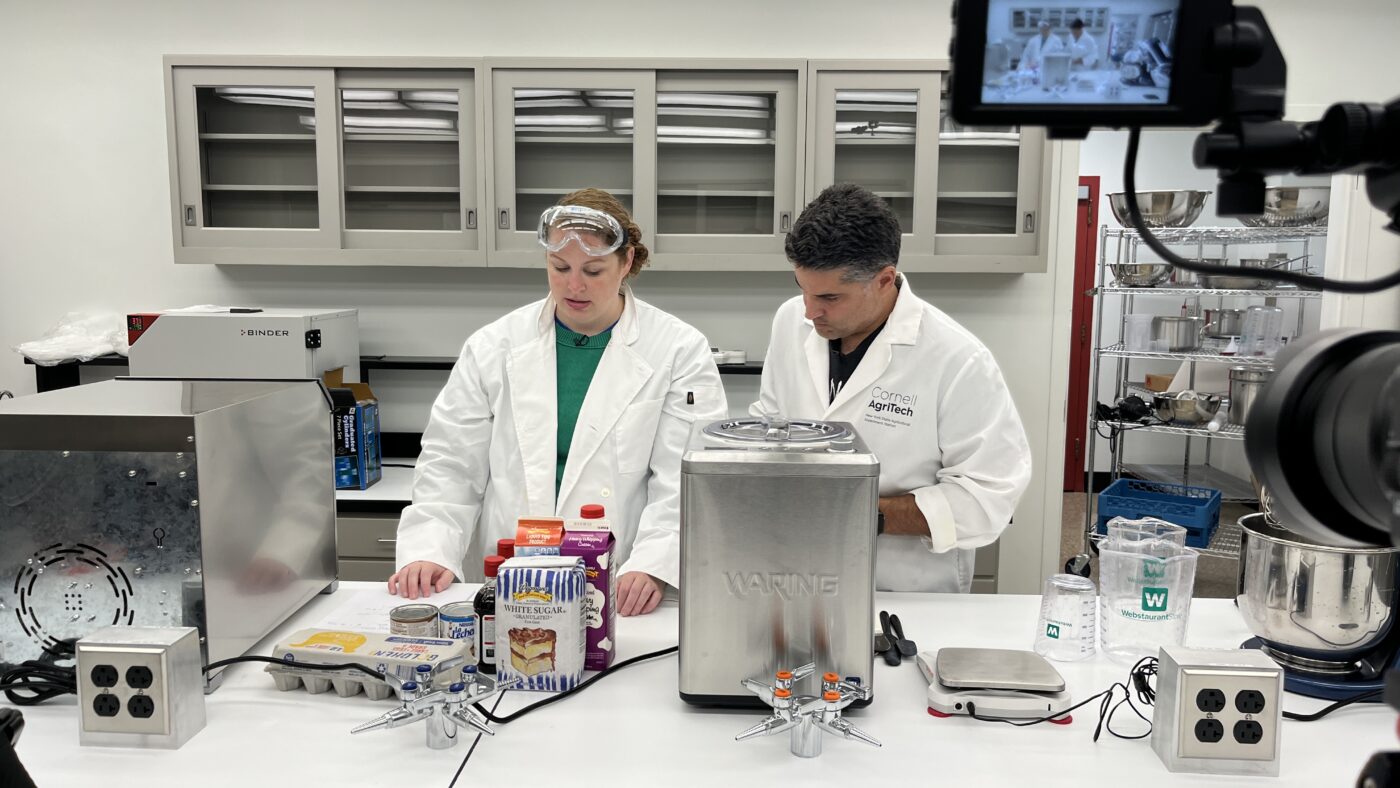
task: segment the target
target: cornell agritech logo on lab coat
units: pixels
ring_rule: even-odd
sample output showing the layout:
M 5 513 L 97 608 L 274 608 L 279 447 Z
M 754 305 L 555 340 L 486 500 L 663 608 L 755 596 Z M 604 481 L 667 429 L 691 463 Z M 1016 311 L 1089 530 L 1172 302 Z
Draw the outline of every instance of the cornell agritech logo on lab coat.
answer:
M 872 389 L 871 398 L 866 407 L 865 422 L 887 426 L 910 427 L 915 415 L 918 396 L 894 391 L 877 385 Z

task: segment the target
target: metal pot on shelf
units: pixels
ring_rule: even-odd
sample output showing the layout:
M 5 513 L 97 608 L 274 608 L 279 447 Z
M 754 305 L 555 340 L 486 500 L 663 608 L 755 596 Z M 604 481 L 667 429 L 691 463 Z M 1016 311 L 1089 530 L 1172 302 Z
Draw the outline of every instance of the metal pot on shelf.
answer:
M 1205 309 L 1203 315 L 1206 322 L 1204 329 L 1204 336 L 1212 338 L 1219 338 L 1242 335 L 1243 331 L 1244 318 L 1246 313 L 1244 309 Z
M 1195 351 L 1200 348 L 1206 320 L 1202 317 L 1186 316 L 1158 316 L 1153 319 L 1152 327 L 1154 344 L 1165 343 L 1168 352 L 1186 352 Z
M 1227 417 L 1228 424 L 1244 427 L 1248 414 L 1264 385 L 1274 372 L 1273 368 L 1263 367 L 1239 366 L 1231 368 L 1229 375 L 1229 388 L 1230 406 Z
M 1196 425 L 1208 422 L 1217 414 L 1224 400 L 1219 394 L 1200 393 L 1188 390 L 1180 392 L 1172 399 L 1171 420 L 1180 424 L 1191 425 Z
M 1179 287 L 1199 287 L 1200 283 L 1198 274 L 1185 268 L 1173 267 L 1170 277 L 1171 283 Z M 1225 265 L 1228 261 L 1224 258 L 1204 257 L 1202 258 L 1190 258 L 1192 261 L 1212 265 Z

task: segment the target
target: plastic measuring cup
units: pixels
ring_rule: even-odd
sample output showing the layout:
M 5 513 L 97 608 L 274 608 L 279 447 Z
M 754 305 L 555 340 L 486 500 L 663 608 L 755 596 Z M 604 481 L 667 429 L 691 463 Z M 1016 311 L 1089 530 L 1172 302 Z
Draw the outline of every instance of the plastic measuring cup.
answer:
M 1124 344 L 1126 350 L 1140 352 L 1153 350 L 1153 340 L 1152 329 L 1154 314 L 1133 314 L 1124 315 Z
M 1055 574 L 1045 580 L 1041 609 L 1033 648 L 1035 652 L 1049 659 L 1060 661 L 1077 661 L 1093 656 L 1096 648 L 1097 595 L 1093 582 L 1077 575 Z
M 1129 664 L 1144 656 L 1155 656 L 1162 645 L 1181 645 L 1188 623 L 1197 559 L 1196 552 L 1159 539 L 1125 544 L 1129 549 L 1115 549 L 1106 542 L 1100 544 L 1099 560 L 1101 591 L 1099 633 L 1105 655 L 1117 662 Z

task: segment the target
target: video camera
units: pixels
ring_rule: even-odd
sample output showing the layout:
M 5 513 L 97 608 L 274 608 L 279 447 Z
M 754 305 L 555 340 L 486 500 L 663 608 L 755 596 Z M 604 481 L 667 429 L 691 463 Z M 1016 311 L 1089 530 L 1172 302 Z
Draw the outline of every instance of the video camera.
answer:
M 1387 104 L 1342 103 L 1332 106 L 1319 122 L 1284 122 L 1286 62 L 1260 10 L 1219 0 L 1104 0 L 1109 12 L 1104 30 L 1107 53 L 1091 64 L 1076 56 L 1077 33 L 1055 36 L 1046 20 L 1031 18 L 1018 0 L 956 0 L 953 7 L 955 31 L 952 43 L 952 116 L 964 125 L 1046 126 L 1053 138 L 1083 138 L 1091 128 L 1156 127 L 1197 127 L 1219 120 L 1217 127 L 1197 138 L 1194 154 L 1196 167 L 1220 172 L 1217 212 L 1223 216 L 1262 214 L 1265 175 L 1365 172 L 1372 203 L 1391 218 L 1390 229 L 1400 232 L 1400 99 Z M 1031 29 L 1031 36 L 1023 48 L 1017 33 Z M 1061 28 L 1073 24 L 1061 16 Z

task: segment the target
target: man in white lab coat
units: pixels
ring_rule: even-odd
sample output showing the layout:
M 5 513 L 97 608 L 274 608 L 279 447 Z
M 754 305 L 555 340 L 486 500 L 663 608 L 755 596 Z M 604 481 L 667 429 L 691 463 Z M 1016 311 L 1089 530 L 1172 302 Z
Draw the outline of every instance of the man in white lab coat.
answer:
M 1084 24 L 1082 20 L 1076 18 L 1071 24 L 1071 38 L 1069 42 L 1069 49 L 1071 56 L 1071 66 L 1075 68 L 1081 68 L 1085 70 L 1092 70 L 1097 66 L 1099 58 L 1098 51 L 1098 46 L 1094 38 L 1084 30 Z
M 1058 37 L 1051 35 L 1051 27 L 1048 22 L 1041 20 L 1038 26 L 1038 34 L 1030 38 L 1025 46 L 1018 67 L 1020 71 L 1037 71 L 1041 68 L 1043 56 L 1047 54 L 1064 53 L 1065 49 L 1064 43 Z
M 862 187 L 846 184 L 829 187 L 806 207 L 788 235 L 785 248 L 802 294 L 782 305 L 776 313 L 761 381 L 760 398 L 750 412 L 850 422 L 880 460 L 880 535 L 877 540 L 876 583 L 881 590 L 967 592 L 971 587 L 974 549 L 994 542 L 1006 527 L 1031 475 L 1031 457 L 1022 424 L 994 358 L 981 342 L 945 314 L 917 296 L 906 279 L 896 271 L 901 237 L 899 222 L 883 201 Z

